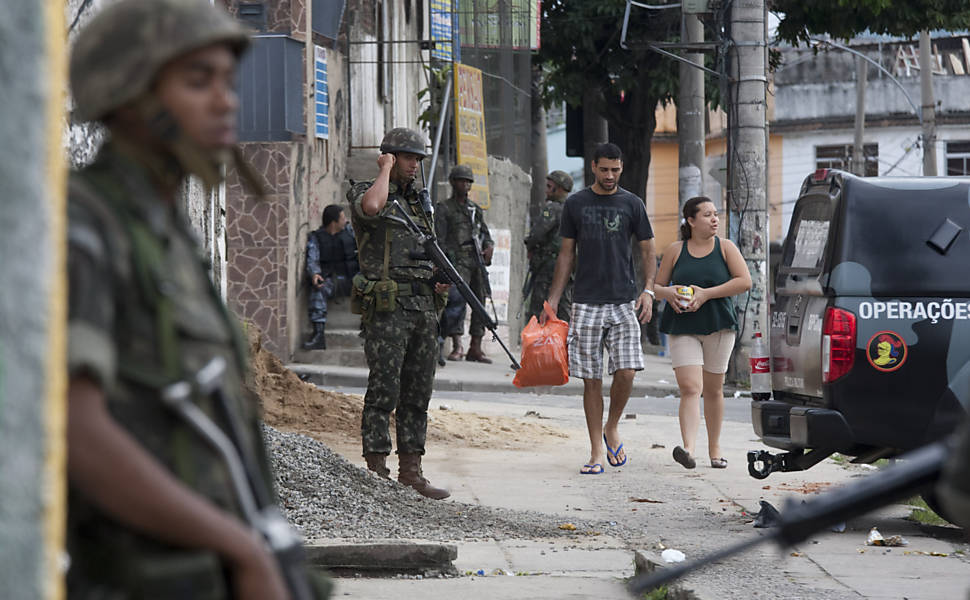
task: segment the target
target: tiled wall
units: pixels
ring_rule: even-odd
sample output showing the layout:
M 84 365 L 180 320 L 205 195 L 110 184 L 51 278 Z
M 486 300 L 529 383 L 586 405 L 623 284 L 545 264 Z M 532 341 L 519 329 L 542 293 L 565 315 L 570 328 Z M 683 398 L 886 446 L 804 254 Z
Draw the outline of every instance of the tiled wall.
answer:
M 290 142 L 243 144 L 244 154 L 256 172 L 265 176 L 267 193 L 264 199 L 258 200 L 244 188 L 234 174 L 228 181 L 226 207 L 227 259 L 227 304 L 240 319 L 253 323 L 262 330 L 266 347 L 277 354 L 285 354 L 288 347 L 286 296 L 288 271 L 287 262 L 289 238 L 290 174 L 289 164 Z

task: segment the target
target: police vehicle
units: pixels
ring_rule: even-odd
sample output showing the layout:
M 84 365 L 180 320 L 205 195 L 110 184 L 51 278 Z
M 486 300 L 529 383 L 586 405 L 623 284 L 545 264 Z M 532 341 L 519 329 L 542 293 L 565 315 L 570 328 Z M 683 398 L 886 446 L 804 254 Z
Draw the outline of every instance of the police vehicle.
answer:
M 953 430 L 965 415 L 963 407 L 970 390 L 970 178 L 862 178 L 834 170 L 820 170 L 805 179 L 795 207 L 776 276 L 774 302 L 770 312 L 770 349 L 772 369 L 772 398 L 752 401 L 752 425 L 764 444 L 786 452 L 753 451 L 748 453 L 749 474 L 760 479 L 775 471 L 806 470 L 837 451 L 863 464 L 895 455 L 939 439 Z

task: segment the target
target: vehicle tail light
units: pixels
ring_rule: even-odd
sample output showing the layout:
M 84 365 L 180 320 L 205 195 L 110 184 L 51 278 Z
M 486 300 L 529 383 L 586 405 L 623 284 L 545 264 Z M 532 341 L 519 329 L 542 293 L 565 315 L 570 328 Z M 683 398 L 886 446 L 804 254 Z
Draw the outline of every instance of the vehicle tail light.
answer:
M 814 171 L 812 175 L 812 182 L 821 182 L 825 180 L 828 175 L 830 170 L 825 168 L 821 168 Z
M 854 363 L 856 347 L 856 318 L 854 314 L 843 309 L 828 307 L 824 319 L 822 335 L 822 373 L 823 383 L 831 383 L 848 373 L 852 368 Z

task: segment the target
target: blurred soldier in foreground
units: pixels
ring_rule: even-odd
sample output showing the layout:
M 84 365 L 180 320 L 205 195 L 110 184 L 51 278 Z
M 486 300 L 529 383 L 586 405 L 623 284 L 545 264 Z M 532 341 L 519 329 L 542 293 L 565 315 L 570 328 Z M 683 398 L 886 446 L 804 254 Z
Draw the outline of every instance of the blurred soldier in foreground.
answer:
M 361 423 L 363 454 L 369 469 L 384 477 L 389 477 L 386 459 L 392 448 L 389 429 L 391 412 L 395 413 L 399 473 L 398 481 L 433 499 L 444 499 L 451 495 L 448 491 L 433 486 L 422 475 L 422 457 L 425 451 L 427 416 L 438 353 L 437 333 L 438 316 L 446 301 L 448 285 L 432 281 L 433 264 L 415 238 L 395 217 L 395 200 L 428 234 L 434 230 L 430 203 L 424 190 L 417 190 L 414 181 L 422 159 L 426 157 L 426 141 L 420 133 L 406 128 L 397 128 L 385 133 L 377 163 L 380 170 L 376 180 L 352 185 L 348 193 L 355 233 L 358 239 L 360 273 L 353 279 L 352 310 L 361 314 L 364 331 L 366 360 L 370 370 Z
M 313 327 L 313 333 L 310 339 L 303 345 L 303 349 L 326 349 L 325 331 L 328 308 L 328 301 L 336 296 L 348 296 L 350 292 L 351 280 L 358 270 L 356 243 L 352 232 L 347 226 L 347 219 L 342 208 L 334 203 L 323 209 L 322 226 L 309 234 L 306 246 L 306 271 L 311 284 L 308 300 L 309 319 Z
M 564 202 L 573 186 L 572 178 L 563 171 L 557 170 L 550 173 L 546 180 L 546 200 L 532 226 L 529 234 L 525 241 L 528 250 L 529 262 L 529 271 L 527 288 L 531 288 L 528 294 L 530 298 L 526 320 L 533 315 L 537 317 L 543 312 L 543 303 L 549 295 L 556 263 L 562 241 L 559 229 Z M 562 320 L 569 321 L 571 311 L 573 278 L 571 274 L 560 300 L 557 315 Z
M 91 165 L 71 175 L 69 187 L 68 474 L 70 479 L 67 542 L 71 560 L 67 578 L 69 598 L 285 599 L 308 596 L 288 591 L 290 569 L 271 551 L 265 536 L 249 517 L 225 457 L 232 452 L 248 459 L 249 498 L 267 499 L 256 510 L 275 511 L 272 479 L 262 441 L 258 404 L 242 391 L 247 351 L 236 324 L 214 289 L 190 229 L 177 208 L 176 196 L 188 174 L 199 175 L 207 185 L 218 183 L 222 167 L 235 156 L 237 99 L 233 88 L 238 58 L 249 42 L 242 28 L 222 10 L 196 0 L 124 0 L 105 9 L 79 34 L 70 62 L 76 118 L 103 122 L 111 136 Z M 169 403 L 173 397 L 187 404 L 211 424 L 216 436 L 233 441 L 222 455 Z M 186 384 L 214 359 L 226 365 L 217 387 L 206 393 Z M 305 574 L 299 566 L 302 588 L 306 590 Z
M 457 165 L 451 171 L 449 178 L 453 195 L 437 204 L 435 224 L 437 237 L 442 248 L 459 273 L 482 303 L 485 303 L 487 274 L 483 267 L 490 265 L 494 248 L 494 244 L 484 220 L 483 209 L 468 198 L 474 179 L 472 169 L 465 165 Z M 470 346 L 464 358 L 468 361 L 491 363 L 482 350 L 482 343 L 485 327 L 480 316 L 473 311 L 469 331 L 471 337 Z M 442 334 L 451 337 L 453 345 L 449 360 L 460 360 L 461 349 L 462 322 L 454 323 L 449 318 L 449 329 Z

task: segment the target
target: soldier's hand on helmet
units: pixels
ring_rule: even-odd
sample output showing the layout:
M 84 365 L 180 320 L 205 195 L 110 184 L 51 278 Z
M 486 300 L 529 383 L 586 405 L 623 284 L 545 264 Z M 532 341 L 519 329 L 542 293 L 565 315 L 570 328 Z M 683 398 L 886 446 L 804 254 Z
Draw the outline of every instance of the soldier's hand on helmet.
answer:
M 377 163 L 380 169 L 391 168 L 396 163 L 396 158 L 394 154 L 388 153 L 383 153 L 378 156 Z
M 264 543 L 254 541 L 253 547 L 250 551 L 245 553 L 241 560 L 231 563 L 233 588 L 235 593 L 234 597 L 240 600 L 289 600 L 290 596 L 275 559 L 269 552 Z
M 483 258 L 483 261 L 486 266 L 491 266 L 492 258 L 494 250 L 494 246 L 489 246 L 483 250 L 482 254 Z
M 314 274 L 312 277 L 312 282 L 313 286 L 318 288 L 321 287 L 324 283 L 324 278 L 319 274 Z

